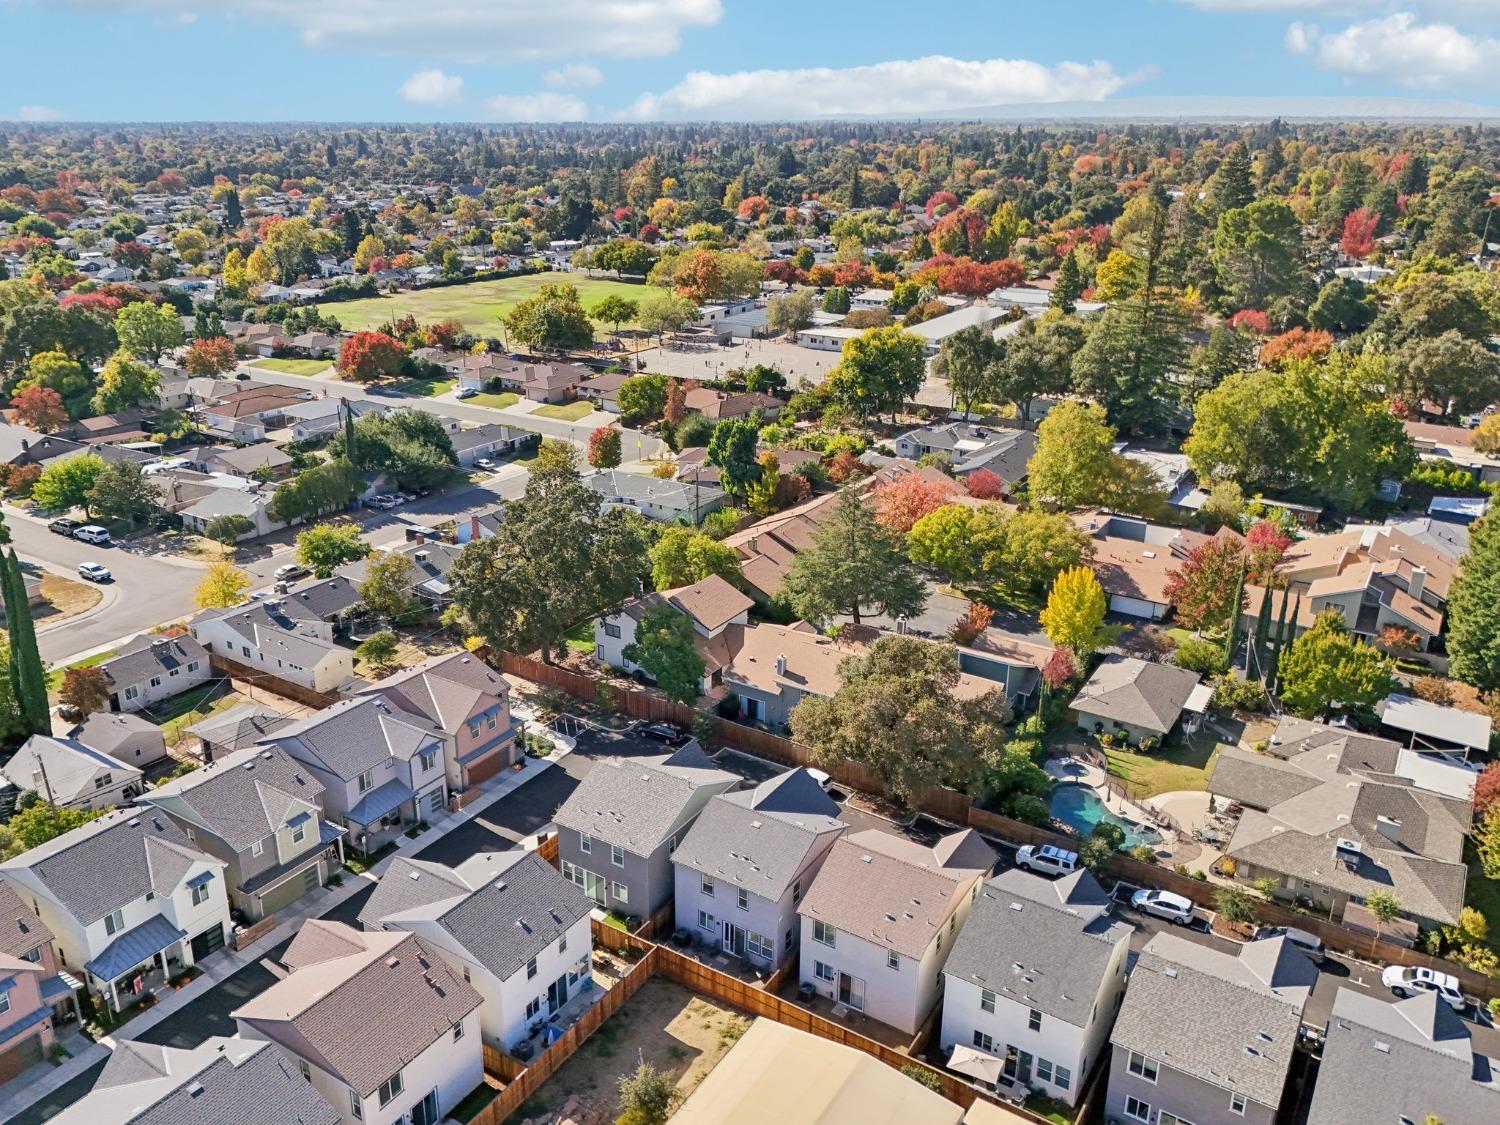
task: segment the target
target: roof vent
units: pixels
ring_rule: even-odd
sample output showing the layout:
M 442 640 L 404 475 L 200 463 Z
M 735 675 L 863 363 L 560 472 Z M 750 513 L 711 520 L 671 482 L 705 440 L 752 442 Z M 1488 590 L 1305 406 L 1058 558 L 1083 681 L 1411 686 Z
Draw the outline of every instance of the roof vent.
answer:
M 133 827 L 139 827 L 141 822 L 138 818 L 134 818 L 128 821 L 128 826 Z
M 400 962 L 400 958 L 393 956 L 386 959 L 384 963 L 387 967 L 394 968 L 398 966 Z
M 758 829 L 762 827 L 762 821 L 757 820 L 752 821 L 750 826 L 754 829 Z
M 1024 904 L 1017 902 L 1011 902 L 1009 908 L 1014 911 L 1019 912 L 1024 911 Z
M 1390 1054 L 1390 1046 L 1388 1043 L 1381 1041 L 1375 1041 L 1373 1045 L 1375 1050 L 1385 1054 Z
M 196 1081 L 187 1087 L 187 1091 L 190 1098 L 196 1098 L 200 1096 L 204 1093 L 204 1088 L 202 1084 Z
M 872 857 L 868 854 L 862 854 L 860 857 L 860 861 L 864 863 L 872 863 Z
M 413 870 L 408 873 L 409 878 L 414 881 L 418 881 L 421 877 L 419 871 Z
M 1163 973 L 1164 976 L 1175 979 L 1178 975 L 1176 967 L 1170 965 L 1164 968 Z
M 888 912 L 884 914 L 885 919 L 890 922 L 895 922 L 895 916 Z

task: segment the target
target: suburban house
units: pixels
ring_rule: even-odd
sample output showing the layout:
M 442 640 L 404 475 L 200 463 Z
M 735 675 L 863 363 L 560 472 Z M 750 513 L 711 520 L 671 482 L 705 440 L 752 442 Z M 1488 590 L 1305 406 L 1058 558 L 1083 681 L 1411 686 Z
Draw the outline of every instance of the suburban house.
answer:
M 675 886 L 671 855 L 690 826 L 712 798 L 737 786 L 739 776 L 716 768 L 695 742 L 669 755 L 643 758 L 607 758 L 595 765 L 553 816 L 559 830 L 559 860 L 562 873 L 600 907 L 643 919 L 652 916 L 670 900 Z
M 168 759 L 162 728 L 130 712 L 99 712 L 89 715 L 82 723 L 71 730 L 68 737 L 105 754 L 116 761 L 139 770 L 144 770 Z
M 130 712 L 144 710 L 207 682 L 214 677 L 206 649 L 191 635 L 168 637 L 143 633 L 121 646 L 116 655 L 98 665 L 110 688 L 110 707 L 112 711 Z
M 196 467 L 206 474 L 222 474 L 245 478 L 260 473 L 268 479 L 280 479 L 289 476 L 293 468 L 293 458 L 274 445 L 264 444 L 239 447 L 209 447 L 192 451 Z
M 999 1077 L 1075 1106 L 1092 1068 L 1105 1053 L 1108 1035 L 1123 995 L 1133 926 L 1109 917 L 1113 900 L 1083 868 L 1054 881 L 1013 868 L 986 882 L 944 966 L 943 1009 L 940 1043 L 945 1050 L 961 1049 L 981 1052 L 1002 1063 Z
M 309 771 L 276 747 L 248 746 L 150 790 L 138 803 L 158 808 L 180 826 L 195 846 L 225 862 L 229 897 L 234 908 L 253 921 L 275 913 L 322 886 L 342 862 L 340 841 L 345 831 L 322 820 L 320 802 L 323 788 Z
M 1403 749 L 1398 744 L 1300 720 L 1284 720 L 1264 754 L 1233 748 L 1222 751 L 1207 784 L 1210 794 L 1245 806 L 1224 852 L 1237 862 L 1236 878 L 1251 882 L 1268 877 L 1276 883 L 1278 897 L 1296 900 L 1335 920 L 1376 890 L 1395 893 L 1405 913 L 1429 924 L 1455 924 L 1463 903 L 1467 874 L 1462 843 L 1473 816 L 1469 796 L 1454 796 L 1447 775 L 1453 768 Z
M 1089 563 L 1109 599 L 1108 610 L 1122 615 L 1156 621 L 1167 616 L 1171 608 L 1166 592 L 1169 575 L 1183 564 L 1192 550 L 1208 542 L 1210 537 L 1192 531 L 1155 525 L 1134 517 L 1095 512 L 1080 515 L 1074 519 L 1091 538 L 1092 557 Z M 1235 535 L 1231 530 L 1219 534 Z
M 44 1061 L 54 1040 L 52 1021 L 54 1014 L 77 1005 L 72 985 L 60 975 L 52 944 L 53 934 L 9 884 L 0 881 L 0 1082 L 7 1082 L 31 1066 Z
M 719 575 L 711 575 L 691 585 L 646 594 L 627 603 L 617 612 L 600 616 L 594 620 L 595 656 L 599 663 L 633 673 L 638 667 L 624 656 L 624 649 L 635 642 L 637 625 L 647 611 L 657 605 L 665 604 L 688 617 L 692 622 L 695 648 L 704 659 L 703 694 L 708 694 L 722 679 L 723 670 L 737 652 L 748 623 L 748 614 L 754 602 Z
M 594 375 L 590 369 L 578 364 L 519 361 L 492 354 L 472 355 L 465 354 L 454 357 L 442 366 L 456 378 L 460 389 L 484 390 L 487 386 L 498 385 L 501 389 L 519 392 L 528 400 L 547 403 L 563 402 L 573 398 L 578 387 Z
M 763 421 L 770 422 L 778 418 L 784 406 L 783 402 L 773 396 L 758 392 L 727 392 L 705 387 L 698 387 L 686 391 L 684 395 L 684 406 L 689 413 L 696 413 L 715 421 L 748 418 L 758 410 Z
M 332 435 L 343 426 L 345 411 L 352 412 L 356 418 L 371 414 L 383 414 L 386 407 L 368 400 L 353 400 L 328 396 L 306 402 L 293 404 L 284 409 L 284 423 L 289 428 L 292 440 L 300 441 Z
M 578 397 L 593 403 L 601 410 L 617 414 L 622 411 L 618 399 L 620 388 L 624 382 L 633 376 L 627 372 L 608 372 L 591 377 L 577 388 Z
M 107 809 L 128 803 L 142 789 L 142 771 L 73 739 L 36 734 L 29 737 L 0 770 L 0 777 L 20 791 L 35 791 L 44 802 L 61 807 L 85 810 Z
M 313 1089 L 350 1120 L 372 1125 L 438 1125 L 483 1079 L 483 1055 L 477 1012 L 483 999 L 429 944 L 406 932 L 363 932 L 336 921 L 308 920 L 283 955 L 289 974 L 233 1012 L 241 1039 L 269 1041 L 290 1054 Z
M 682 521 L 695 525 L 707 514 L 718 509 L 724 501 L 725 492 L 716 485 L 663 479 L 648 475 L 607 468 L 583 476 L 583 483 L 601 496 L 606 507 L 620 507 L 638 511 L 648 518 L 667 523 Z
M 369 930 L 405 931 L 418 937 L 484 998 L 479 1010 L 479 1028 L 485 1042 L 507 1052 L 529 1037 L 531 1026 L 556 1014 L 578 993 L 592 989 L 590 899 L 534 851 L 515 850 L 475 854 L 456 867 L 401 857 L 395 860 L 360 913 L 359 920 Z
M 874 829 L 841 836 L 833 845 L 797 910 L 801 918 L 800 980 L 837 1005 L 861 1013 L 907 1034 L 916 1032 L 939 999 L 940 972 L 997 856 L 975 831 L 967 829 L 944 836 L 932 848 Z
M 449 790 L 455 794 L 483 783 L 518 761 L 523 750 L 517 741 L 521 725 L 511 717 L 509 686 L 503 677 L 476 656 L 461 652 L 438 655 L 361 690 L 360 695 L 379 696 L 403 713 L 424 723 L 444 738 L 443 757 Z
M 1212 688 L 1201 683 L 1198 673 L 1174 666 L 1113 654 L 1105 657 L 1077 693 L 1071 704 L 1079 729 L 1088 732 L 1109 732 L 1138 745 L 1147 738 L 1163 740 L 1180 725 L 1187 734 L 1197 730 L 1212 701 Z
M 189 622 L 192 635 L 207 652 L 319 692 L 332 692 L 353 677 L 354 652 L 333 642 L 331 626 L 315 619 L 311 621 L 290 615 L 291 606 L 281 601 L 267 601 L 223 609 L 204 610 Z
M 439 609 L 451 603 L 451 590 L 446 577 L 461 552 L 461 546 L 430 538 L 420 532 L 415 540 L 397 544 L 387 549 L 386 553 L 401 554 L 412 563 L 410 592 L 430 608 Z M 338 574 L 341 579 L 356 584 L 353 593 L 357 596 L 357 586 L 363 583 L 368 574 L 368 569 L 376 554 L 339 567 Z
M 241 1120 L 249 1112 L 256 1121 L 295 1123 L 299 1125 L 338 1125 L 346 1118 L 306 1081 L 290 1057 L 269 1042 L 214 1035 L 191 1050 L 128 1040 L 117 1041 L 90 1092 L 51 1119 L 59 1125 L 208 1125 Z
M 471 467 L 477 460 L 497 454 L 509 454 L 521 449 L 531 440 L 532 434 L 528 431 L 496 423 L 487 423 L 477 426 L 462 428 L 449 434 L 459 466 Z
M 837 818 L 839 807 L 804 768 L 779 774 L 749 790 L 721 794 L 710 800 L 674 852 L 676 928 L 693 934 L 699 942 L 772 972 L 796 953 L 800 928 L 797 910 L 829 850 L 847 826 Z
M 1419 752 L 1446 755 L 1466 759 L 1473 753 L 1483 755 L 1488 754 L 1492 730 L 1492 721 L 1489 715 L 1465 710 L 1399 692 L 1393 693 L 1375 706 L 1383 731 Z
M 231 924 L 223 874 L 224 863 L 198 849 L 170 819 L 155 810 L 121 808 L 0 864 L 0 874 L 31 907 L 53 934 L 63 969 L 85 975 L 87 985 L 117 1011 L 223 946 Z
M 981 470 L 988 470 L 998 476 L 1008 491 L 1024 481 L 1027 475 L 1027 465 L 1036 449 L 1036 434 L 1031 430 L 998 428 L 956 421 L 911 430 L 898 436 L 893 443 L 897 456 L 914 460 L 936 453 L 947 458 L 956 476 L 962 478 Z
M 1446 468 L 1462 468 L 1469 472 L 1477 481 L 1486 483 L 1500 481 L 1500 454 L 1479 452 L 1474 446 L 1475 430 L 1463 427 L 1408 421 L 1402 423 L 1421 460 L 1438 464 Z
M 204 535 L 213 522 L 227 516 L 240 516 L 249 521 L 251 527 L 238 538 L 242 541 L 269 534 L 285 525 L 271 518 L 269 510 L 275 493 L 272 486 L 245 478 L 219 475 L 199 484 L 204 491 L 188 495 L 187 502 L 179 505 L 175 502 L 179 491 L 173 490 L 165 507 L 180 516 L 186 529 Z
M 332 358 L 340 348 L 341 342 L 339 337 L 322 332 L 313 331 L 303 333 L 290 338 L 287 345 L 288 349 L 299 353 L 309 358 Z
M 286 409 L 293 405 L 313 399 L 313 393 L 280 386 L 263 386 L 253 389 L 236 391 L 193 409 L 206 431 L 215 436 L 248 443 L 265 440 L 266 430 L 283 424 L 286 419 Z
M 1237 955 L 1200 945 L 1169 933 L 1153 936 L 1138 956 L 1111 1036 L 1112 1056 L 1104 1110 L 1106 1117 L 1149 1125 L 1185 1125 L 1189 1122 L 1245 1121 L 1249 1125 L 1271 1125 L 1276 1121 L 1307 999 L 1319 973 L 1310 960 L 1283 936 L 1241 945 Z
M 206 762 L 210 762 L 235 751 L 255 744 L 294 721 L 291 716 L 253 703 L 245 703 L 211 715 L 185 730 L 199 740 L 199 756 Z
M 350 842 L 361 852 L 373 853 L 412 824 L 419 823 L 447 808 L 448 790 L 445 780 L 444 733 L 427 720 L 403 711 L 383 697 L 366 695 L 343 700 L 308 717 L 289 724 L 264 739 L 260 745 L 276 745 L 308 769 L 323 787 L 324 816 L 351 832 Z
M 1445 1122 L 1500 1121 L 1500 1061 L 1475 1050 L 1468 1024 L 1432 992 L 1393 1002 L 1342 987 L 1334 996 L 1308 1119 L 1314 1125 L 1361 1125 L 1390 1120 L 1420 1124 L 1434 1119 Z

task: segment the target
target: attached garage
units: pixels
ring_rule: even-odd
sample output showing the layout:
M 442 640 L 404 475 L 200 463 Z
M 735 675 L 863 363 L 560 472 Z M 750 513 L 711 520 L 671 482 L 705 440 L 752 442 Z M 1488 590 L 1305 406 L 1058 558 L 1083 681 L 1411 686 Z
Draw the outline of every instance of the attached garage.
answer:
M 465 767 L 466 781 L 467 788 L 478 785 L 497 775 L 504 767 L 506 763 L 506 756 L 501 753 L 496 753 Z
M 191 938 L 190 946 L 193 959 L 195 963 L 200 962 L 210 954 L 222 948 L 225 942 L 225 938 L 222 924 L 216 923 L 213 927 Z
M 0 1083 L 7 1082 L 29 1067 L 44 1060 L 44 1050 L 42 1044 L 43 1032 L 37 1031 L 0 1053 Z
M 321 863 L 315 863 L 265 891 L 261 897 L 261 916 L 277 913 L 318 887 L 321 883 L 320 871 Z
M 1139 598 L 1111 594 L 1109 601 L 1109 608 L 1111 612 L 1152 621 L 1159 620 L 1165 616 L 1167 606 Z

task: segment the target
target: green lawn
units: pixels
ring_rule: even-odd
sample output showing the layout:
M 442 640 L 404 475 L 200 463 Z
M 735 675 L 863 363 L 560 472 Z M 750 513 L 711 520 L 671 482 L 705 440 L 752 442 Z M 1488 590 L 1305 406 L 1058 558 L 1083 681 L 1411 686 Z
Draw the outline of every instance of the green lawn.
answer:
M 168 746 L 175 745 L 186 728 L 199 722 L 211 715 L 245 702 L 244 697 L 233 691 L 225 681 L 218 681 L 197 689 L 185 692 L 146 711 L 145 716 L 161 726 L 163 736 Z
M 251 366 L 286 374 L 300 376 L 312 376 L 322 372 L 331 366 L 331 361 L 324 359 L 266 358 L 251 362 Z
M 117 655 L 117 650 L 109 649 L 77 661 L 63 667 L 52 668 L 47 675 L 46 686 L 49 693 L 55 693 L 61 686 L 65 671 L 70 668 L 94 667 L 112 658 Z
M 412 314 L 421 324 L 454 319 L 474 333 L 485 336 L 499 336 L 502 329 L 501 320 L 518 302 L 534 294 L 545 281 L 575 284 L 586 309 L 615 294 L 637 301 L 646 291 L 644 285 L 601 279 L 594 279 L 572 274 L 543 273 L 492 281 L 482 281 L 343 302 L 328 303 L 318 306 L 321 312 L 334 316 L 346 330 L 368 329 L 405 314 Z M 609 326 L 600 326 L 601 333 L 609 331 Z
M 595 649 L 593 622 L 590 618 L 576 625 L 565 634 L 566 648 L 592 655 Z
M 592 412 L 594 408 L 592 404 L 585 400 L 566 404 L 549 404 L 540 406 L 530 412 L 534 416 L 571 422 L 580 420 Z
M 1488 921 L 1491 946 L 1500 951 L 1500 880 L 1485 878 L 1471 844 L 1465 848 L 1469 866 L 1469 876 L 1466 884 L 1465 905 L 1478 910 Z
M 1110 773 L 1138 787 L 1138 796 L 1147 797 L 1166 792 L 1204 790 L 1219 744 L 1206 737 L 1200 737 L 1193 746 L 1178 744 L 1146 754 L 1115 747 L 1106 750 Z
M 505 408 L 513 405 L 520 400 L 520 396 L 513 392 L 507 392 L 493 393 L 481 392 L 463 401 L 469 404 L 485 406 L 495 408 Z
M 445 379 L 427 380 L 413 378 L 390 384 L 391 389 L 408 394 L 433 397 L 443 394 L 451 390 L 456 386 L 457 380 L 452 378 Z

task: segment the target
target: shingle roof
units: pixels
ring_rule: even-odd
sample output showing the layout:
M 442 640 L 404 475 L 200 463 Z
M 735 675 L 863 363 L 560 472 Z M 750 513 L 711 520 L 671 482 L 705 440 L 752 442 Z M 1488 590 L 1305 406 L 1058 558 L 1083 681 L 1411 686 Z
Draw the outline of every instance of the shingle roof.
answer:
M 1111 654 L 1105 658 L 1076 695 L 1072 707 L 1081 713 L 1128 724 L 1164 734 L 1172 729 L 1200 676 L 1185 669 Z
M 1318 970 L 1299 953 L 1304 968 L 1274 987 L 1259 977 L 1260 963 L 1195 944 L 1170 934 L 1158 934 L 1147 943 L 1134 967 L 1111 1038 L 1116 1047 L 1144 1054 L 1175 1070 L 1272 1108 L 1279 1104 L 1300 1025 L 1303 1004 Z
M 406 760 L 433 743 L 434 733 L 429 723 L 395 708 L 388 700 L 375 696 L 360 696 L 341 701 L 304 719 L 293 722 L 261 741 L 280 745 L 293 757 L 319 766 L 348 781 L 394 757 Z
M 187 728 L 187 732 L 217 748 L 232 751 L 253 744 L 293 722 L 292 716 L 252 703 L 245 703 L 211 716 Z
M 591 770 L 555 814 L 556 823 L 607 843 L 618 845 L 638 855 L 648 855 L 664 839 L 698 789 L 704 786 L 732 787 L 739 779 L 737 775 L 716 768 L 698 748 L 685 748 L 670 756 L 626 759 L 614 757 L 603 760 Z
M 294 1065 L 274 1044 L 237 1038 L 212 1037 L 190 1051 L 130 1041 L 117 1042 L 91 1092 L 51 1120 L 61 1125 L 337 1125 L 343 1118 L 301 1075 Z
M 0 952 L 16 957 L 22 957 L 54 938 L 53 934 L 9 884 L 0 880 Z
M 364 1097 L 436 1042 L 481 1004 L 481 995 L 421 940 L 405 933 L 362 933 L 339 923 L 314 920 L 306 923 L 287 951 L 287 963 L 297 968 L 232 1014 L 344 1080 Z M 328 946 L 330 934 L 359 948 L 343 955 Z M 308 957 L 304 936 L 316 947 L 317 957 Z
M 508 698 L 509 688 L 504 678 L 477 657 L 465 652 L 436 656 L 360 690 L 361 695 L 377 694 L 387 698 L 403 711 L 421 716 L 440 729 L 452 733 L 485 697 Z
M 70 737 L 112 756 L 126 743 L 144 736 L 160 746 L 161 752 L 165 753 L 164 739 L 159 726 L 131 712 L 96 712 L 88 717 L 70 732 Z
M 294 761 L 279 747 L 251 746 L 226 755 L 201 768 L 156 787 L 140 799 L 143 804 L 158 805 L 177 816 L 197 822 L 240 852 L 277 831 L 296 812 L 315 808 L 324 788 L 303 765 Z
M 914 959 L 921 957 L 975 880 L 983 877 L 993 865 L 996 856 L 974 831 L 967 829 L 944 838 L 931 849 L 875 829 L 844 836 L 834 843 L 797 912 Z
M 111 786 L 140 779 L 142 771 L 72 739 L 37 734 L 30 737 L 15 753 L 3 768 L 3 776 L 20 790 L 33 790 L 59 804 L 69 804 L 92 795 L 96 790 L 96 781 L 108 775 Z
M 118 655 L 100 664 L 100 668 L 116 688 L 142 683 L 153 676 L 164 675 L 174 669 L 185 668 L 187 664 L 196 661 L 205 669 L 208 665 L 208 655 L 200 643 L 190 635 L 168 638 L 143 633 L 120 647 Z
M 829 834 L 843 831 L 846 826 L 837 819 L 838 806 L 802 768 L 774 777 L 751 790 L 716 796 L 707 804 L 673 854 L 672 861 L 775 902 L 780 899 L 806 861 L 809 852 Z
M 1105 916 L 1109 900 L 1088 872 L 1078 872 L 1067 881 L 1072 894 L 1061 900 L 1056 893 L 1059 884 L 1013 869 L 987 882 L 958 936 L 943 972 L 1022 1003 L 1080 1028 L 1088 1026 L 1092 1008 L 1118 944 L 1128 940 L 1133 927 Z

